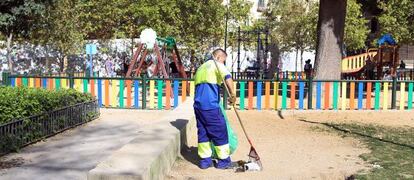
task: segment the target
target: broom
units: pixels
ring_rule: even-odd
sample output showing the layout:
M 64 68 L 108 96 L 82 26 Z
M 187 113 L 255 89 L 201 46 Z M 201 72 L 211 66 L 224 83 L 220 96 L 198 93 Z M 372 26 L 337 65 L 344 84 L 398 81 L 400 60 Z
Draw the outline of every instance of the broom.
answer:
M 254 147 L 252 142 L 248 135 L 243 123 L 237 110 L 234 103 L 232 103 L 232 106 L 239 122 L 242 128 L 244 134 L 247 140 L 250 145 L 250 151 L 248 155 L 249 157 L 249 161 L 253 163 L 256 163 L 260 168 L 261 171 L 263 169 L 262 166 L 259 155 Z M 213 59 L 215 65 L 222 80 L 227 93 L 231 98 L 232 96 L 226 83 L 225 80 L 221 74 L 220 70 L 217 63 L 215 59 Z M 225 101 L 224 103 L 226 103 Z

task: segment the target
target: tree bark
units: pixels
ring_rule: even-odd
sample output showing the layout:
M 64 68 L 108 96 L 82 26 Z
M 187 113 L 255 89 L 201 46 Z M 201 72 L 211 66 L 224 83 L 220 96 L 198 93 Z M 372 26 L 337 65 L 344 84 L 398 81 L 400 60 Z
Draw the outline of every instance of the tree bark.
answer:
M 298 72 L 298 60 L 299 52 L 299 48 L 296 48 L 295 64 L 295 73 Z
M 10 74 L 11 73 L 13 73 L 13 65 L 11 55 L 11 48 L 13 35 L 14 34 L 10 33 L 8 38 L 7 39 L 7 57 L 9 69 Z
M 269 49 L 271 56 L 271 60 L 269 69 L 268 73 L 269 73 L 267 77 L 271 78 L 275 78 L 275 75 L 278 76 L 274 73 L 277 73 L 277 69 L 279 64 L 279 59 L 280 53 L 279 48 L 276 43 L 271 43 L 269 47 Z
M 303 62 L 303 56 L 304 52 L 303 48 L 301 48 L 300 53 L 300 70 L 302 73 L 304 69 Z
M 347 0 L 320 0 L 319 14 L 317 38 L 317 46 L 315 62 L 315 79 L 334 80 L 340 79 L 341 71 L 340 67 L 341 63 L 342 55 L 342 48 L 344 32 Z

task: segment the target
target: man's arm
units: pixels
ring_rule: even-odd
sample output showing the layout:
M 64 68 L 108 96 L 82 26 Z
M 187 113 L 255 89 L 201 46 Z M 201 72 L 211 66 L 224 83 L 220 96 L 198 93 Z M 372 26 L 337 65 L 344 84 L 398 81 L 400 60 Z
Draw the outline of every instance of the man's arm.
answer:
M 228 98 L 228 102 L 229 102 L 231 106 L 234 106 L 236 102 L 236 96 L 235 92 L 233 88 L 233 83 L 234 85 L 232 78 L 227 78 L 225 81 L 226 84 L 228 88 L 229 92 L 228 92 L 230 97 Z
M 235 97 L 235 93 L 233 85 L 234 85 L 234 80 L 233 82 L 232 78 L 229 78 L 225 80 L 225 82 L 227 86 L 229 91 L 228 93 L 231 93 L 229 94 L 231 97 Z

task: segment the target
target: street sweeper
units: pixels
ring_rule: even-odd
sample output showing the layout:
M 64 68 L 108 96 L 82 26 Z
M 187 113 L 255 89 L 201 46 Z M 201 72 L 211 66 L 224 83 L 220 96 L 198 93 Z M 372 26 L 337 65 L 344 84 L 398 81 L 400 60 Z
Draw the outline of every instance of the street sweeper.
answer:
M 262 171 L 262 165 L 259 157 L 249 137 L 238 113 L 235 107 L 236 95 L 233 86 L 233 81 L 230 73 L 224 64 L 227 57 L 226 52 L 222 49 L 215 49 L 212 54 L 212 58 L 199 67 L 196 73 L 195 82 L 194 112 L 196 117 L 198 133 L 198 154 L 200 158 L 199 167 L 202 169 L 206 169 L 213 166 L 213 158 L 216 159 L 215 167 L 219 169 L 234 169 L 238 172 L 251 171 Z M 228 101 L 233 108 L 247 140 L 250 145 L 250 151 L 248 155 L 249 159 L 248 161 L 239 161 L 236 163 L 232 163 L 230 156 L 233 153 L 237 147 L 238 142 L 237 137 L 229 124 L 225 111 L 220 103 L 220 85 L 223 84 L 229 97 Z
M 224 64 L 227 57 L 226 52 L 222 49 L 215 49 L 212 54 L 213 58 L 201 65 L 198 69 L 195 76 L 195 86 L 194 109 L 197 123 L 198 145 L 198 154 L 200 158 L 199 166 L 202 170 L 213 166 L 213 151 L 216 156 L 217 160 L 215 167 L 219 169 L 226 169 L 231 167 L 230 148 L 227 124 L 222 111 L 220 108 L 220 86 L 223 82 L 227 84 L 232 95 L 229 99 L 229 103 L 231 104 L 235 103 L 235 97 L 233 87 L 233 81 L 230 73 Z M 217 67 L 215 64 L 217 60 Z

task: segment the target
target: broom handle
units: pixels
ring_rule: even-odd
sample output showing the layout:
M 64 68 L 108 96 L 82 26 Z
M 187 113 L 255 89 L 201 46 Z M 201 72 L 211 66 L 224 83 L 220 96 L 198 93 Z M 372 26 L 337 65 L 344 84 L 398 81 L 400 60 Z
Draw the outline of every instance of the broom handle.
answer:
M 241 119 L 237 110 L 234 103 L 233 102 L 232 106 L 239 122 L 241 126 L 246 138 L 251 146 L 253 147 L 253 145 L 247 133 L 243 123 L 241 120 Z M 213 59 L 215 65 L 217 70 L 218 70 L 220 77 L 222 80 L 227 93 L 230 97 L 233 95 L 231 94 L 227 85 L 224 78 L 222 77 L 221 72 L 215 59 Z M 223 102 L 226 103 L 228 102 Z

